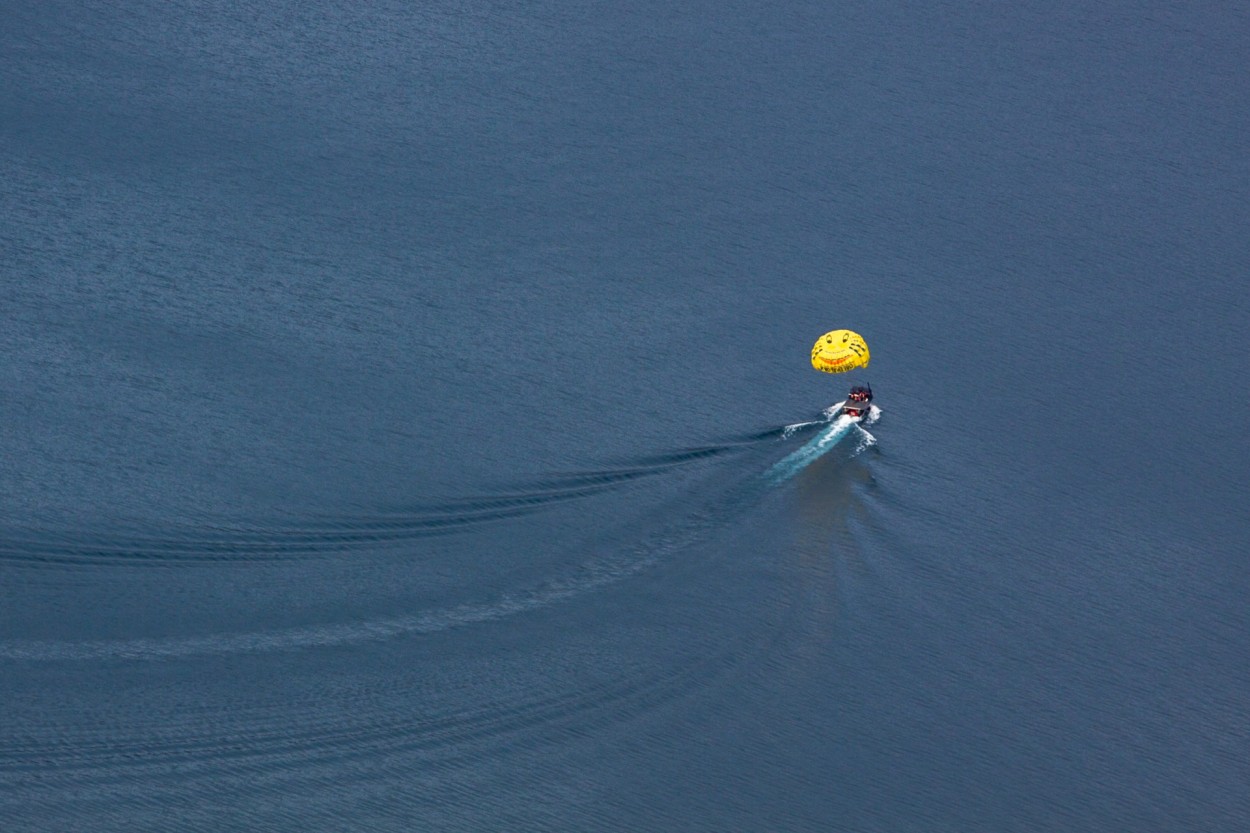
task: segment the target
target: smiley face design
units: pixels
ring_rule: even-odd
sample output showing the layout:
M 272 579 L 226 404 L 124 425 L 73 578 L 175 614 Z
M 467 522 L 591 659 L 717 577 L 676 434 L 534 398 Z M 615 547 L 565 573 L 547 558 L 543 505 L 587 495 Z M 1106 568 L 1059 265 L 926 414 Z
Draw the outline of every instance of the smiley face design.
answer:
M 823 372 L 839 373 L 867 365 L 869 360 L 869 352 L 866 344 L 860 334 L 844 329 L 832 331 L 821 336 L 816 342 L 811 351 L 811 363 L 814 368 Z

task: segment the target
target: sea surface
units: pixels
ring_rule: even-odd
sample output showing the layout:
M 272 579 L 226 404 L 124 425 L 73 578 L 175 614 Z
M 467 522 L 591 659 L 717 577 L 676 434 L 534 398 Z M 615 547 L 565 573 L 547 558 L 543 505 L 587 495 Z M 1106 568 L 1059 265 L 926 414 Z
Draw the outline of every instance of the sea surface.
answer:
M 0 829 L 6 833 L 178 831 L 705 831 L 709 833 L 1239 833 L 1250 828 L 1250 15 L 1236 2 L 608 2 L 236 0 L 3 0 L 0 46 Z M 819 334 L 846 326 L 871 345 L 871 366 L 843 377 L 814 372 L 807 354 Z M 840 424 L 826 409 L 867 380 L 880 408 L 870 425 Z

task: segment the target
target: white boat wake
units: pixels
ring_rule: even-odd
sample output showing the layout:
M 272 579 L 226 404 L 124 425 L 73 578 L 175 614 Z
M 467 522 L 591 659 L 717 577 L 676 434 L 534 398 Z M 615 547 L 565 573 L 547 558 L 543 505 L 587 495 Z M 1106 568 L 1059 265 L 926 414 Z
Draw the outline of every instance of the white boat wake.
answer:
M 862 420 L 839 414 L 843 403 L 837 403 L 824 411 L 828 425 L 805 444 L 776 463 L 766 471 L 764 477 L 770 484 L 777 485 L 793 477 L 848 436 L 855 435 L 860 440 L 855 450 L 856 455 L 876 443 L 875 437 L 862 426 L 874 423 L 880 415 L 880 409 L 875 405 L 871 407 L 866 418 Z M 801 429 L 818 424 L 822 421 L 813 421 L 786 426 L 782 434 L 783 438 L 788 438 Z

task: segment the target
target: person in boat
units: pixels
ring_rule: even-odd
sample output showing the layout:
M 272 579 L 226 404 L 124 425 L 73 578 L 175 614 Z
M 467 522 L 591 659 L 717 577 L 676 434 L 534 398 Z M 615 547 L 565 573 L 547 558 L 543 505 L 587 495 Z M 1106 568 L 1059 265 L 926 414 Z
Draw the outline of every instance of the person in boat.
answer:
M 843 413 L 848 416 L 857 417 L 864 416 L 871 401 L 871 392 L 869 388 L 857 385 L 852 388 L 847 397 L 847 402 L 843 408 Z

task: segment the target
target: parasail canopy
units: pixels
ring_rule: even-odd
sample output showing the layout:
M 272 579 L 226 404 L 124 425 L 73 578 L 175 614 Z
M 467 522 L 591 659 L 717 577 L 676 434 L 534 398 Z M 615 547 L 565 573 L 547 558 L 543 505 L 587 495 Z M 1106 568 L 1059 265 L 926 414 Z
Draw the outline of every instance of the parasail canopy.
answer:
M 839 329 L 824 334 L 816 342 L 812 349 L 811 356 L 812 367 L 820 371 L 830 373 L 840 373 L 868 365 L 870 357 L 868 346 L 860 334 L 844 329 Z

